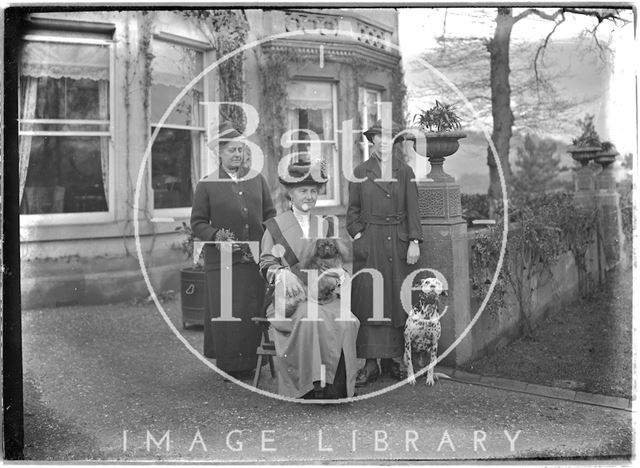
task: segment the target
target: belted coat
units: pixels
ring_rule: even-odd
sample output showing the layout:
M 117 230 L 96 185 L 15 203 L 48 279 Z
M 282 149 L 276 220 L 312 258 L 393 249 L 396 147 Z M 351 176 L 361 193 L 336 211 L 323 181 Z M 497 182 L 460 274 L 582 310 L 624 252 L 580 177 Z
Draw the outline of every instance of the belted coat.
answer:
M 364 268 L 373 268 L 380 272 L 384 281 L 383 292 L 383 316 L 391 320 L 380 322 L 367 321 L 368 317 L 373 317 L 374 295 L 374 284 L 370 275 L 364 272 L 354 278 L 352 284 L 352 311 L 363 325 L 381 325 L 397 327 L 404 326 L 406 315 L 401 303 L 400 294 L 402 284 L 408 274 L 419 267 L 419 263 L 412 265 L 407 264 L 406 259 L 409 242 L 415 239 L 421 242 L 423 237 L 418 208 L 418 192 L 413 169 L 395 155 L 392 159 L 391 172 L 393 181 L 382 181 L 380 162 L 373 156 L 355 168 L 354 175 L 363 182 L 349 182 L 349 204 L 347 212 L 347 229 L 352 238 L 360 232 L 363 236 L 353 242 L 353 275 Z

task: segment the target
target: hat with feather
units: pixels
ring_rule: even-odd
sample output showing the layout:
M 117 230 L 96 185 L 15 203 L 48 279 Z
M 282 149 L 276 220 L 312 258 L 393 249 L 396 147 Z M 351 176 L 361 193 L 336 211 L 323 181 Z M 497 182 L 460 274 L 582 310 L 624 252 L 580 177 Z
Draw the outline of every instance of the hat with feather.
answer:
M 284 177 L 279 175 L 279 180 L 282 185 L 287 188 L 312 185 L 321 186 L 327 184 L 328 178 L 326 168 L 326 163 L 324 160 L 311 162 L 309 153 L 301 153 L 296 161 L 291 163 L 287 169 L 287 173 Z

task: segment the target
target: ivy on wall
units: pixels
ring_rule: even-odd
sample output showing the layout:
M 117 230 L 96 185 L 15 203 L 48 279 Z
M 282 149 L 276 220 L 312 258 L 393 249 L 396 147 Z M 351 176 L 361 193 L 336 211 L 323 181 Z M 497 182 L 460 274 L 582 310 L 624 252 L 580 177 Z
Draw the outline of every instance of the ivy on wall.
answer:
M 354 80 L 353 84 L 358 95 L 357 91 L 359 87 L 366 85 L 366 81 L 367 76 L 377 72 L 380 72 L 389 74 L 389 94 L 392 104 L 392 118 L 394 122 L 403 126 L 408 125 L 406 114 L 407 108 L 407 89 L 404 78 L 404 72 L 401 61 L 394 67 L 388 68 L 375 64 L 368 60 L 359 56 L 355 56 L 344 62 L 351 66 L 353 70 Z
M 246 42 L 249 26 L 244 10 L 234 9 L 200 9 L 198 10 L 184 10 L 180 13 L 197 26 L 209 41 L 212 47 L 217 53 L 219 58 L 243 46 Z M 220 88 L 220 101 L 243 102 L 245 83 L 243 73 L 244 54 L 241 53 L 221 63 L 217 70 Z M 244 114 L 238 106 L 222 105 L 220 111 L 222 120 L 231 120 L 238 129 L 243 130 L 246 124 Z
M 126 153 L 123 158 L 126 164 L 127 184 L 125 204 L 127 208 L 122 235 L 126 256 L 132 255 L 127 240 L 131 238 L 133 231 L 133 219 L 132 215 L 134 207 L 135 186 L 132 177 L 136 173 L 131 166 L 131 148 L 134 137 L 147 141 L 149 137 L 149 122 L 150 92 L 152 81 L 152 64 L 154 56 L 151 50 L 155 12 L 146 10 L 132 14 L 136 27 L 136 33 L 131 29 L 130 13 L 125 13 L 127 16 L 123 33 L 123 42 L 126 53 L 122 57 L 123 65 L 125 78 L 123 86 L 124 110 L 126 125 L 124 150 Z M 141 125 L 133 125 L 131 96 L 134 94 L 134 90 L 138 90 L 142 97 L 142 117 L 143 121 Z M 152 195 L 148 187 L 144 183 L 140 198 L 141 213 L 145 219 L 152 219 L 152 214 L 148 208 L 149 204 L 147 202 Z M 152 238 L 150 250 L 154 247 L 156 238 L 155 225 L 151 224 Z M 132 135 L 133 130 L 142 128 L 144 133 Z
M 393 102 L 393 112 L 392 116 L 394 121 L 402 125 L 409 125 L 407 114 L 407 87 L 404 78 L 404 72 L 401 61 L 399 61 L 398 65 L 392 69 L 392 76 L 390 89 L 392 104 Z
M 274 51 L 263 54 L 258 66 L 258 72 L 260 84 L 260 108 L 265 117 L 261 119 L 260 133 L 262 142 L 262 148 L 265 156 L 278 162 L 283 155 L 280 139 L 286 130 L 286 107 L 288 98 L 286 86 L 290 76 L 288 67 L 292 63 L 299 63 L 300 57 L 292 51 L 286 50 L 284 51 Z

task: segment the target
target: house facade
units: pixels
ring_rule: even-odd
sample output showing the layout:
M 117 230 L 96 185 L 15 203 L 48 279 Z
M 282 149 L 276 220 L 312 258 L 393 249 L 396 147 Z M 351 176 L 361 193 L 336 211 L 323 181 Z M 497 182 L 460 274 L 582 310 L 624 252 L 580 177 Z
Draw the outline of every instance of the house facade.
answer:
M 402 121 L 404 90 L 398 45 L 398 17 L 394 9 L 326 9 L 254 10 L 40 12 L 26 16 L 21 50 L 19 96 L 20 113 L 19 132 L 21 240 L 23 307 L 35 307 L 115 301 L 148 295 L 141 264 L 156 292 L 178 288 L 179 269 L 189 263 L 180 247 L 183 237 L 175 229 L 188 220 L 195 183 L 216 167 L 216 158 L 206 144 L 213 122 L 203 102 L 243 102 L 255 108 L 261 121 L 248 139 L 260 147 L 264 156 L 263 171 L 280 211 L 283 207 L 277 176 L 278 160 L 289 153 L 309 150 L 309 132 L 318 136 L 318 156 L 325 160 L 332 178 L 317 203 L 323 213 L 341 216 L 346 212 L 348 182 L 342 175 L 344 147 L 343 122 L 351 120 L 354 129 L 365 128 L 380 117 L 382 101 L 392 101 L 394 118 Z M 239 106 L 223 105 L 217 118 L 232 119 L 241 129 L 247 122 Z M 368 146 L 356 132 L 351 142 L 356 164 L 368 155 Z

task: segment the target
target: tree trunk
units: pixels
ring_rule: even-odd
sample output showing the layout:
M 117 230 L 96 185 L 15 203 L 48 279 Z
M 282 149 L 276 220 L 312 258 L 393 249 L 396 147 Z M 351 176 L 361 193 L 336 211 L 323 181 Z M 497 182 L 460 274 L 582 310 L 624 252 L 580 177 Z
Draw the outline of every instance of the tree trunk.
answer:
M 513 115 L 511 109 L 510 96 L 511 92 L 509 80 L 510 69 L 509 64 L 509 58 L 510 36 L 514 22 L 511 8 L 498 8 L 494 37 L 487 45 L 490 56 L 490 76 L 493 126 L 492 139 L 497 151 L 506 184 L 511 180 L 511 171 L 509 163 L 509 157 L 510 139 L 512 135 Z M 495 161 L 490 146 L 488 150 L 487 163 L 490 169 L 490 184 L 488 193 L 491 213 L 493 215 L 496 200 L 502 199 L 502 192 L 498 167 Z

